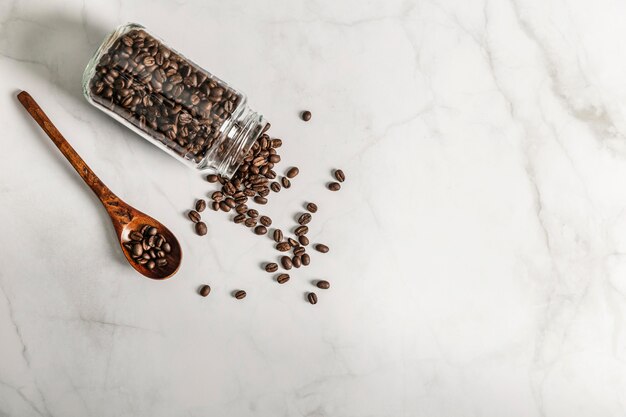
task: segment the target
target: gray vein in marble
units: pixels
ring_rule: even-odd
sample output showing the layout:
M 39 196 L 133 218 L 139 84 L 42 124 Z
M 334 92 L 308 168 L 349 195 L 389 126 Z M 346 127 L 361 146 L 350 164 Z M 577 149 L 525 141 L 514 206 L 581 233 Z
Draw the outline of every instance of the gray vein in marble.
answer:
M 548 74 L 552 82 L 551 84 L 554 94 L 559 100 L 567 111 L 578 120 L 587 125 L 596 138 L 602 142 L 609 138 L 617 138 L 621 141 L 625 140 L 626 138 L 612 119 L 605 103 L 596 106 L 590 103 L 586 106 L 581 108 L 577 107 L 563 89 L 563 83 L 560 78 L 559 72 L 558 63 L 551 58 L 551 53 L 540 36 L 532 27 L 529 21 L 523 18 L 522 10 L 518 0 L 510 0 L 513 11 L 521 29 L 526 35 L 535 45 L 541 54 Z M 581 66 L 579 58 L 577 60 L 580 76 L 590 85 L 589 80 Z M 626 151 L 623 149 L 619 149 L 621 152 Z
M 31 408 L 40 416 L 44 417 L 50 415 L 47 413 L 45 414 L 22 392 L 20 387 L 16 387 L 0 379 L 0 386 L 3 386 L 13 391 Z
M 14 327 L 15 333 L 22 347 L 21 351 L 21 355 L 24 361 L 27 368 L 31 371 L 31 366 L 30 357 L 28 352 L 27 347 L 20 328 L 15 318 L 14 307 L 10 298 L 6 293 L 5 289 L 0 281 L 0 291 L 6 299 L 7 306 L 9 311 L 9 318 L 12 323 Z M 35 377 L 33 375 L 33 383 L 40 397 L 46 415 L 52 415 L 52 413 L 48 410 L 45 397 Z

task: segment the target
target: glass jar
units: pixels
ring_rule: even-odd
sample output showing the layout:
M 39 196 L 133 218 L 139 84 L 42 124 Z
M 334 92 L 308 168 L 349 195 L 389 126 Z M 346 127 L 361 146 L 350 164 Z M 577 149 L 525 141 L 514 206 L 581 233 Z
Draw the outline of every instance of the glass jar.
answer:
M 198 169 L 210 169 L 228 178 L 233 175 L 254 143 L 269 126 L 263 117 L 248 107 L 246 96 L 169 47 L 160 39 L 140 25 L 131 23 L 121 26 L 106 38 L 86 67 L 83 77 L 83 92 L 89 102 L 179 160 Z

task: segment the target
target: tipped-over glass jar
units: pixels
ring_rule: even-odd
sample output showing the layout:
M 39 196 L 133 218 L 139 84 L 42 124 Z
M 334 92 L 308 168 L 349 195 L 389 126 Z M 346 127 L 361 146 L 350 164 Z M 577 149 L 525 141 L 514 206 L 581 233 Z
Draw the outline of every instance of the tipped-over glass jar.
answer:
M 174 157 L 198 169 L 211 169 L 229 179 L 235 172 L 254 143 L 269 126 L 263 117 L 249 108 L 244 95 L 168 46 L 161 40 L 138 24 L 127 24 L 120 27 L 107 37 L 87 66 L 83 78 L 83 92 L 89 102 L 136 132 Z

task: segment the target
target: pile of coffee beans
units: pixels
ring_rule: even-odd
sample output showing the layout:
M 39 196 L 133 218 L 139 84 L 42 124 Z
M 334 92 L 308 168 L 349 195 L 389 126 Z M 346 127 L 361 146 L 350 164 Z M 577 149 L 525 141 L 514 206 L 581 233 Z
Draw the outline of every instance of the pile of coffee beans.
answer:
M 143 225 L 142 227 L 129 233 L 129 241 L 125 242 L 123 245 L 128 251 L 132 259 L 139 264 L 151 270 L 155 268 L 167 266 L 168 262 L 165 255 L 171 252 L 171 246 L 163 235 L 158 232 L 158 229 L 149 225 Z
M 208 204 L 202 199 L 197 200 L 194 209 L 189 211 L 188 216 L 195 225 L 197 235 L 203 235 L 207 233 L 206 225 L 201 220 L 201 213 L 206 207 L 227 213 L 235 211 L 231 221 L 251 229 L 257 235 L 266 235 L 273 222 L 271 218 L 248 206 L 252 202 L 262 206 L 268 203 L 268 197 L 272 194 L 291 187 L 291 182 L 300 172 L 299 168 L 294 166 L 287 169 L 281 178 L 274 169 L 281 160 L 277 150 L 282 144 L 282 140 L 270 137 L 268 133 L 269 124 L 244 158 L 242 164 L 233 177 L 229 179 L 217 174 L 208 174 L 205 179 L 210 183 L 219 185 L 219 189 L 210 193 L 210 200 Z M 306 211 L 297 215 L 297 224 L 292 231 L 294 235 L 288 236 L 279 228 L 274 228 L 269 235 L 275 243 L 275 248 L 283 254 L 280 258 L 280 262 L 269 262 L 264 265 L 265 271 L 272 274 L 279 272 L 275 279 L 280 284 L 286 284 L 290 279 L 290 275 L 279 270 L 287 271 L 310 265 L 311 259 L 305 248 L 311 243 L 307 235 L 314 215 L 318 210 L 317 204 L 309 202 L 305 205 Z M 345 174 L 338 168 L 333 174 L 337 182 L 329 183 L 328 188 L 334 191 L 341 189 L 339 182 L 345 181 Z M 317 243 L 313 246 L 319 253 L 329 253 L 329 247 L 322 243 Z M 320 289 L 330 289 L 330 282 L 321 279 L 316 285 Z M 312 304 L 317 304 L 318 298 L 315 293 L 309 292 L 306 299 Z M 246 297 L 246 291 L 238 290 L 232 294 L 237 300 Z M 291 255 L 284 254 L 291 251 Z
M 164 45 L 141 29 L 133 29 L 117 40 L 101 58 L 95 69 L 95 73 L 89 84 L 92 99 L 142 130 L 148 133 L 184 158 L 199 162 L 207 153 L 220 135 L 220 128 L 237 107 L 242 97 L 223 82 L 207 73 Z

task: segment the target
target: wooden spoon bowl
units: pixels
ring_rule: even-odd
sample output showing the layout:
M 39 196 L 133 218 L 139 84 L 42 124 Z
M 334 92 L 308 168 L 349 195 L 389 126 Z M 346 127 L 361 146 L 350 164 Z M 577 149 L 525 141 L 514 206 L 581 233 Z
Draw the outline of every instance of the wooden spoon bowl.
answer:
M 158 221 L 127 204 L 113 193 L 95 174 L 62 135 L 35 101 L 27 92 L 23 91 L 18 94 L 18 99 L 28 112 L 54 143 L 100 200 L 110 217 L 119 240 L 120 246 L 126 258 L 133 268 L 146 277 L 157 280 L 169 278 L 177 272 L 182 260 L 182 252 L 179 242 L 171 231 Z M 133 231 L 139 231 L 145 225 L 155 227 L 171 246 L 170 252 L 165 254 L 167 265 L 150 269 L 146 265 L 142 265 L 132 258 L 130 251 L 123 244 L 130 241 L 129 234 Z

